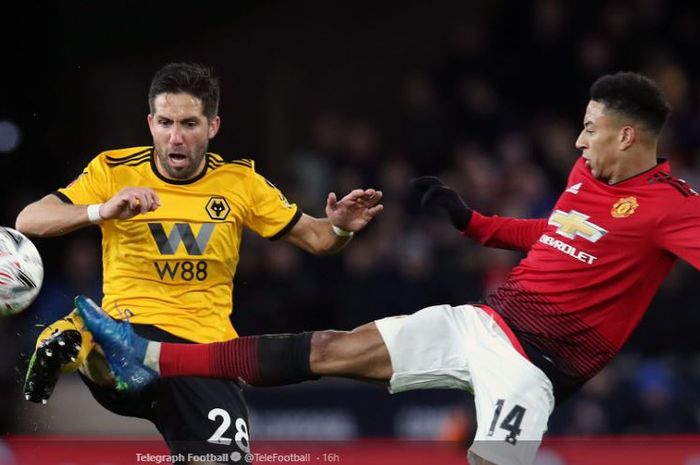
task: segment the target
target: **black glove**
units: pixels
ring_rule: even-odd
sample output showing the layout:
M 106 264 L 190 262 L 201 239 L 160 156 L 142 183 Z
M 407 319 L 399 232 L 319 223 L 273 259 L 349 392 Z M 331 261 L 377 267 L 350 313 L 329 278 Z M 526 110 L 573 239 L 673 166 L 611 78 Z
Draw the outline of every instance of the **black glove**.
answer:
M 420 202 L 423 207 L 443 209 L 447 214 L 454 227 L 460 231 L 464 231 L 469 224 L 473 212 L 456 192 L 444 184 L 439 178 L 432 176 L 422 176 L 411 180 L 411 184 L 414 190 L 418 192 L 421 197 Z

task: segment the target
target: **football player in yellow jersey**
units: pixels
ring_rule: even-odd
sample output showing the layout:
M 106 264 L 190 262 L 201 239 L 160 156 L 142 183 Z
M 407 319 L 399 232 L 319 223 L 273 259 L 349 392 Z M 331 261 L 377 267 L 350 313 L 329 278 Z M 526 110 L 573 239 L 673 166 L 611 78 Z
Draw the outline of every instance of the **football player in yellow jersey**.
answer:
M 104 297 L 102 305 L 114 319 L 128 319 L 141 336 L 166 342 L 216 342 L 238 337 L 229 319 L 232 308 L 233 279 L 239 258 L 240 238 L 245 227 L 268 239 L 284 239 L 309 252 L 319 255 L 338 251 L 382 210 L 380 190 L 358 188 L 339 200 L 330 192 L 326 206 L 327 218 L 319 219 L 305 214 L 259 173 L 251 160 L 225 161 L 221 156 L 207 151 L 209 141 L 219 132 L 219 83 L 211 70 L 198 64 L 171 63 L 158 70 L 150 85 L 148 125 L 153 137 L 153 146 L 109 151 L 97 155 L 73 183 L 25 207 L 16 220 L 16 228 L 26 234 L 41 237 L 60 235 L 96 223 L 102 230 Z M 25 397 L 32 402 L 47 402 L 61 373 L 78 370 L 97 401 L 115 413 L 149 419 L 157 426 L 174 454 L 226 454 L 232 463 L 243 463 L 250 449 L 247 410 L 237 382 L 198 378 L 169 379 L 136 396 L 116 392 L 110 371 L 76 314 L 72 313 L 46 328 L 39 337 L 25 379 Z M 310 344 L 309 339 L 301 338 L 298 344 Z

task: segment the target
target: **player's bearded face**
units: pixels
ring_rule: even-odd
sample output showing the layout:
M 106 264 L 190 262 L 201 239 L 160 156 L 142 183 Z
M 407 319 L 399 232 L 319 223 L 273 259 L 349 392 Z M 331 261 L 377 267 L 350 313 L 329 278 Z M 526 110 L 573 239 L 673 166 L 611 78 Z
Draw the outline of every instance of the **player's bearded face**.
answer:
M 149 127 L 151 131 L 156 152 L 156 159 L 157 167 L 160 173 L 170 179 L 185 180 L 195 177 L 205 168 L 206 163 L 205 158 L 209 139 L 215 135 L 219 126 L 219 116 L 214 117 L 210 122 L 202 113 L 202 104 L 200 100 L 188 94 L 162 94 L 157 96 L 154 103 L 155 111 L 148 116 Z
M 184 151 L 181 149 L 176 149 L 172 150 L 157 143 L 155 145 L 158 162 L 158 166 L 168 178 L 186 180 L 194 177 L 200 173 L 207 148 L 207 144 L 196 146 L 189 151 Z

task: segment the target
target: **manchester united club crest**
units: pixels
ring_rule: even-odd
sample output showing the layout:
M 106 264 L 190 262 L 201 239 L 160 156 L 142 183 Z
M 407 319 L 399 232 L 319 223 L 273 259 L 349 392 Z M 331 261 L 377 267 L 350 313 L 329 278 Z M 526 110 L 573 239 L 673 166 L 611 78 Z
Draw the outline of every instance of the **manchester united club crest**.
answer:
M 630 216 L 635 213 L 636 209 L 640 206 L 636 198 L 637 197 L 626 197 L 621 199 L 614 204 L 611 210 L 611 215 L 615 218 L 625 218 Z

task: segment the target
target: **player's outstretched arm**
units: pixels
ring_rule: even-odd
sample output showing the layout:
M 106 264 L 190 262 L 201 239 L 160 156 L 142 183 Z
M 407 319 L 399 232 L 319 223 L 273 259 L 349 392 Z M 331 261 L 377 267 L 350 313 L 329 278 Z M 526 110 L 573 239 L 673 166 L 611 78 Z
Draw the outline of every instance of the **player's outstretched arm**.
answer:
M 17 216 L 15 225 L 16 229 L 30 236 L 46 237 L 62 235 L 72 231 L 104 220 L 117 219 L 127 219 L 139 214 L 158 209 L 160 201 L 156 193 L 151 188 L 129 187 L 123 189 L 106 202 L 102 204 L 86 205 L 76 205 L 64 202 L 53 194 L 48 195 L 39 200 L 28 205 Z
M 456 191 L 444 184 L 439 178 L 432 176 L 422 176 L 411 180 L 411 184 L 413 188 L 420 196 L 420 202 L 422 206 L 426 208 L 440 210 L 446 213 L 453 226 L 460 231 L 465 231 L 469 225 L 474 211 L 466 204 Z
M 284 238 L 288 241 L 311 253 L 318 254 L 324 254 L 335 253 L 344 247 L 349 241 L 354 233 L 363 229 L 382 211 L 383 206 L 380 202 L 382 198 L 382 192 L 372 189 L 355 189 L 339 200 L 332 191 L 328 196 L 326 210 L 327 218 L 319 219 L 304 214 L 300 220 Z
M 46 237 L 62 235 L 91 224 L 88 214 L 88 205 L 76 205 L 64 202 L 52 193 L 26 206 L 19 214 L 16 219 L 15 228 L 19 231 L 29 236 Z
M 454 190 L 443 183 L 439 178 L 432 176 L 424 176 L 411 180 L 412 188 L 421 196 L 421 206 L 446 213 L 453 226 L 463 234 L 486 246 L 511 250 L 528 251 L 539 238 L 547 226 L 547 219 L 525 219 L 507 218 L 496 216 L 485 216 L 471 209 Z

